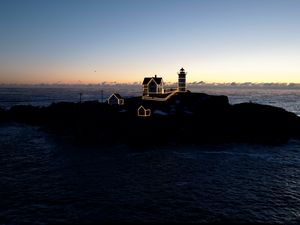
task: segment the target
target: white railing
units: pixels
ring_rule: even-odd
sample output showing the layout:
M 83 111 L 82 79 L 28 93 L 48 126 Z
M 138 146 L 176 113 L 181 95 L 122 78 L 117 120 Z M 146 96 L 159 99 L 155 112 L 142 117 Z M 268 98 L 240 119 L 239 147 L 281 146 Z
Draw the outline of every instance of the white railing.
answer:
M 171 93 L 171 94 L 164 98 L 158 97 L 144 96 L 141 98 L 145 100 L 162 101 L 166 101 L 172 96 L 178 92 L 178 90 L 174 91 Z

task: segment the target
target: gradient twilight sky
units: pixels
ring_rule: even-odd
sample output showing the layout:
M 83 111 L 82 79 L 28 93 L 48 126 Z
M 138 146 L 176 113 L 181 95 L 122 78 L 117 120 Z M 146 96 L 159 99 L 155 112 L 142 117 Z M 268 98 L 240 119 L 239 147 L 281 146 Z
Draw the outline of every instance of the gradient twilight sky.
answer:
M 177 81 L 177 71 L 183 66 L 188 72 L 187 81 L 224 82 L 300 82 L 300 0 L 294 0 L 131 0 L 84 0 L 80 1 L 72 0 L 0 0 L 0 83 L 79 83 L 94 83 L 106 81 L 128 82 L 135 81 L 142 81 L 143 77 L 157 74 L 163 76 L 165 81 Z

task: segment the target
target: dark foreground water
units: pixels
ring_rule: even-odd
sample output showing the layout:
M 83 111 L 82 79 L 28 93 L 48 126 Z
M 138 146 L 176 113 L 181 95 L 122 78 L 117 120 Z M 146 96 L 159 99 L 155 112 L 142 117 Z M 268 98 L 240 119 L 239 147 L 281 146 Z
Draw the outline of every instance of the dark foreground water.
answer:
M 146 150 L 130 149 L 125 146 L 104 149 L 77 147 L 59 141 L 36 128 L 15 124 L 0 126 L 0 224 L 47 224 L 70 223 L 129 222 L 213 222 L 223 221 L 276 223 L 287 224 L 300 224 L 300 141 L 293 141 L 283 146 L 271 147 L 265 146 L 228 144 L 224 146 L 178 147 L 159 148 Z

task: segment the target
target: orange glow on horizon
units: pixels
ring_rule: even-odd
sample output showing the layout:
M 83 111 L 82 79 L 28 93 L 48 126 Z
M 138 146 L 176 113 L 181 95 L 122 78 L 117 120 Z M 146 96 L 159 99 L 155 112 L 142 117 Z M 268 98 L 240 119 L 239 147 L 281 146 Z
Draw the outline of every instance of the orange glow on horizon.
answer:
M 38 84 L 42 83 L 49 84 L 98 84 L 104 82 L 127 83 L 142 82 L 144 77 L 157 75 L 163 77 L 164 82 L 178 82 L 178 77 L 177 73 L 181 67 L 181 65 L 170 68 L 170 67 L 157 66 L 145 68 L 140 67 L 130 71 L 127 67 L 116 70 L 96 70 L 75 69 L 69 70 L 65 68 L 60 71 L 52 69 L 52 70 L 41 69 L 31 70 L 20 69 L 12 71 L 13 70 L 0 71 L 0 83 L 5 84 L 9 84 L 13 83 L 18 84 Z M 242 83 L 246 82 L 259 83 L 300 83 L 300 66 L 294 64 L 288 65 L 283 64 L 279 65 L 274 64 L 270 65 L 248 65 L 244 63 L 238 64 L 223 63 L 223 64 L 204 63 L 199 66 L 191 64 L 187 66 L 183 66 L 187 72 L 187 83 L 202 81 L 208 83 L 226 83 L 233 82 Z

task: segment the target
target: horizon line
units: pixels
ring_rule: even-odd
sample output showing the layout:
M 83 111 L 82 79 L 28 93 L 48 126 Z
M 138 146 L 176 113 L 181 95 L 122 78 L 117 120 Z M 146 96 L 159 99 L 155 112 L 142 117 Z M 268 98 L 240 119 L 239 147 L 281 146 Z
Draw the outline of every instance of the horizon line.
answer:
M 38 83 L 16 83 L 18 82 L 12 83 L 14 82 L 6 83 L 0 83 L 0 86 L 88 86 L 109 85 L 142 85 L 142 81 L 124 82 L 108 81 L 104 81 L 102 82 L 95 83 L 83 82 L 65 82 L 67 83 L 59 82 L 51 82 L 47 83 L 42 82 Z M 191 82 L 187 82 L 188 85 L 224 85 L 229 86 L 227 85 L 234 86 L 252 86 L 263 85 L 294 86 L 300 86 L 300 82 L 247 82 L 234 82 L 236 81 L 228 82 L 213 82 L 197 81 L 193 81 Z M 164 82 L 165 85 L 172 85 L 177 84 L 177 82 Z

